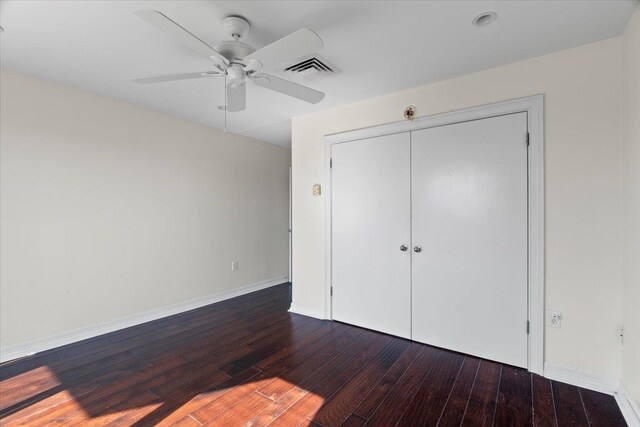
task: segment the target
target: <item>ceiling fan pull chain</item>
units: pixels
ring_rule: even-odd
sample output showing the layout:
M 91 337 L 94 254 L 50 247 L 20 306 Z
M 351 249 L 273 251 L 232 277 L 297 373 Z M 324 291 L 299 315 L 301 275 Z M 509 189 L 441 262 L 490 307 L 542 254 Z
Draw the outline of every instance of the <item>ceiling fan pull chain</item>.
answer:
M 225 101 L 224 106 L 225 104 L 224 113 L 224 131 L 226 134 L 227 130 L 227 74 L 225 70 L 224 76 L 225 80 L 224 81 L 224 87 Z

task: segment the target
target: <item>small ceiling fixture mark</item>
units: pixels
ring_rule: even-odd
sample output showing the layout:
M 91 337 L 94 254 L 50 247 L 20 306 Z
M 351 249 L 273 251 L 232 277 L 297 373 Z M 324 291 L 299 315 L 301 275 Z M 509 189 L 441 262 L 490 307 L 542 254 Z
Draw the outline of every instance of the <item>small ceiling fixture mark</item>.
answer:
M 494 12 L 486 12 L 477 16 L 473 21 L 473 25 L 479 27 L 488 25 L 494 22 L 497 18 L 497 14 Z

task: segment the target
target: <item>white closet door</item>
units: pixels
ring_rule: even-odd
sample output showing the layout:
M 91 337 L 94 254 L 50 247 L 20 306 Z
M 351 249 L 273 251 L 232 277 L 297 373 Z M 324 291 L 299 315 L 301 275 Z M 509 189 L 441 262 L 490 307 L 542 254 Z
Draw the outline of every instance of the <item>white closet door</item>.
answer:
M 332 145 L 332 253 L 333 319 L 403 337 L 410 338 L 410 291 L 411 249 L 401 250 L 402 245 L 410 246 L 410 133 L 404 133 Z
M 526 143 L 527 113 L 519 113 L 412 132 L 412 248 L 421 247 L 421 252 L 412 251 L 412 338 L 417 341 L 521 367 L 527 367 L 527 153 Z

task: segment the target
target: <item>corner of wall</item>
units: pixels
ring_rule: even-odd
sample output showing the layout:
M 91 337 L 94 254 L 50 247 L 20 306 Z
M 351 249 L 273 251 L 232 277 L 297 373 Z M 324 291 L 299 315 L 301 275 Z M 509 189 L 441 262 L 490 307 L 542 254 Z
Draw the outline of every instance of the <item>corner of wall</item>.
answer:
M 640 413 L 637 408 L 640 401 L 640 339 L 640 313 L 637 309 L 640 304 L 640 267 L 637 262 L 640 257 L 640 195 L 637 190 L 640 186 L 640 9 L 639 3 L 622 36 L 622 68 L 623 122 L 621 162 L 622 166 L 622 223 L 623 239 L 622 243 L 623 321 L 625 332 L 622 354 L 622 388 L 625 399 L 622 399 L 620 405 L 624 412 L 623 404 L 628 401 L 627 409 L 636 416 L 637 425 L 640 425 Z

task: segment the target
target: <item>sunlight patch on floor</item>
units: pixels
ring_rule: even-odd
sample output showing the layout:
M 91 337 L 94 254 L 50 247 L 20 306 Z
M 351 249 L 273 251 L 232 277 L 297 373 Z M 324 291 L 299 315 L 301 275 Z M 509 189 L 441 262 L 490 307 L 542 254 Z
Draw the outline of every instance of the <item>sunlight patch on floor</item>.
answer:
M 105 414 L 94 416 L 87 415 L 87 419 L 80 422 L 84 426 L 103 426 L 114 421 L 118 420 L 118 424 L 125 425 L 129 425 L 160 407 L 164 403 L 161 401 L 157 401 L 149 404 L 139 405 L 136 405 L 133 411 L 130 407 L 124 408 L 118 411 L 111 412 L 107 409 Z M 74 422 L 79 418 L 74 418 Z M 123 421 L 118 419 L 123 418 Z
M 42 393 L 61 384 L 56 375 L 46 366 L 42 366 L 6 379 L 0 382 L 0 409 L 4 409 Z

